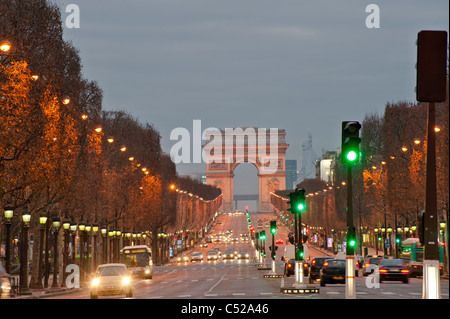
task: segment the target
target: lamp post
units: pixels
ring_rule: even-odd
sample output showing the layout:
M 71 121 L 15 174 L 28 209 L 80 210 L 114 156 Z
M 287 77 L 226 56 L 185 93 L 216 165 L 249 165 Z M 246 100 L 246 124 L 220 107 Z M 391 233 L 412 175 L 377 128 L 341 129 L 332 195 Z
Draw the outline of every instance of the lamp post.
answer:
M 20 245 L 20 294 L 24 293 L 28 287 L 28 233 L 29 225 L 31 218 L 31 214 L 27 206 L 22 210 L 22 225 Z
M 63 287 L 65 287 L 65 282 L 67 277 L 66 268 L 68 265 L 68 254 L 69 256 L 68 247 L 69 243 L 70 225 L 70 221 L 66 216 L 63 221 L 64 242 L 63 257 L 63 277 L 61 285 Z
M 84 239 L 85 227 L 86 227 L 84 222 L 83 221 L 79 223 L 78 227 L 79 233 L 78 231 L 80 246 L 80 257 L 79 261 L 80 269 L 80 281 L 83 282 L 84 280 L 84 276 L 85 268 L 84 270 L 85 265 L 84 258 Z
M 107 229 L 106 225 L 102 225 L 101 229 L 102 241 L 102 263 L 107 263 Z
M 40 215 L 39 219 L 40 229 L 40 233 L 39 254 L 39 261 L 38 266 L 39 264 L 38 270 L 39 268 L 38 277 L 38 283 L 36 284 L 36 288 L 39 289 L 43 289 L 42 283 L 43 267 L 43 244 L 44 240 L 45 226 L 48 218 L 46 212 L 42 212 Z
M 97 254 L 98 256 L 97 247 L 97 238 L 99 227 L 97 223 L 94 223 L 93 227 L 92 227 L 94 243 L 93 244 L 93 267 L 91 268 L 95 269 L 97 266 Z
M 11 222 L 14 213 L 12 205 L 8 203 L 4 208 L 4 214 L 6 229 L 6 241 L 5 250 L 6 248 L 5 256 L 6 260 L 5 264 L 6 272 L 10 274 L 11 256 Z
M 52 224 L 54 233 L 54 254 L 53 275 L 53 279 L 52 288 L 57 288 L 58 286 L 57 282 L 58 266 L 58 236 L 60 225 L 60 221 L 59 216 L 56 214 L 54 215 Z
M 76 237 L 77 225 L 76 223 L 72 221 L 70 225 L 70 231 L 72 236 L 71 241 L 71 256 L 72 254 L 71 263 L 74 264 L 76 263 L 76 250 L 75 241 Z

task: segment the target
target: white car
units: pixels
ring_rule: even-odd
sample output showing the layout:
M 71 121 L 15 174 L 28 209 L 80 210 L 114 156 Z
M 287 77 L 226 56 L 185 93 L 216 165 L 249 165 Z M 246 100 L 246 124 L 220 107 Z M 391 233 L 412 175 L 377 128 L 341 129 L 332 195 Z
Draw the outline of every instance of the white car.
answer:
M 196 261 L 203 261 L 203 254 L 200 252 L 195 252 L 191 254 L 191 262 Z
M 132 297 L 133 295 L 132 277 L 127 268 L 125 264 L 115 263 L 99 265 L 93 277 L 91 282 L 90 291 L 91 299 L 97 299 L 99 295 L 115 295 L 126 294 L 126 297 Z

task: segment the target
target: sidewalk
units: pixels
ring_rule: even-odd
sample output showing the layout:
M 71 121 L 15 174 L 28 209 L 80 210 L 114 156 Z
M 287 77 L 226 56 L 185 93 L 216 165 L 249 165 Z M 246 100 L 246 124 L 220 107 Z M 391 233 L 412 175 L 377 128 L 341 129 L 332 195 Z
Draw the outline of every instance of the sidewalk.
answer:
M 48 282 L 48 287 L 41 289 L 31 289 L 29 288 L 19 296 L 18 291 L 11 290 L 11 294 L 10 299 L 38 299 L 47 297 L 52 296 L 56 296 L 65 294 L 79 291 L 85 287 L 86 287 L 86 284 L 80 284 L 80 288 L 73 288 L 61 287 L 61 284 L 58 285 L 58 287 L 52 287 L 53 281 L 53 276 L 50 274 Z M 16 280 L 17 284 L 19 281 L 19 276 L 11 276 Z M 30 282 L 31 275 L 30 274 L 28 282 Z M 61 280 L 60 278 L 57 279 Z

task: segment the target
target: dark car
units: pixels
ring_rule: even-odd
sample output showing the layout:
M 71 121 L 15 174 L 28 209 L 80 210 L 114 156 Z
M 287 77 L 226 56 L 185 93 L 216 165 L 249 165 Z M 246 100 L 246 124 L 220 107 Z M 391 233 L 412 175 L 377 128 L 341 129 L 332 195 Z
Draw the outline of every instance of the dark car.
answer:
M 321 270 L 320 279 L 320 286 L 324 287 L 328 282 L 329 284 L 336 283 L 345 283 L 346 260 L 342 259 L 330 259 L 325 261 Z
M 295 275 L 295 259 L 290 259 L 289 261 L 285 263 L 285 267 L 284 272 L 285 276 L 288 277 L 291 275 Z M 303 266 L 304 276 L 308 276 L 309 271 L 309 267 L 308 263 L 304 262 L 303 261 Z
M 404 283 L 409 283 L 409 276 L 410 272 L 404 263 L 404 261 L 400 259 L 383 259 L 379 266 L 379 282 L 391 280 L 394 281 L 401 281 Z
M 323 256 L 319 257 L 314 257 L 311 263 L 311 265 L 309 273 L 309 282 L 312 283 L 317 280 L 320 280 L 320 272 L 323 266 L 324 262 L 328 259 L 333 259 L 332 257 L 328 256 Z
M 366 276 L 374 272 L 375 269 L 377 269 L 381 262 L 382 258 L 380 257 L 370 257 L 372 258 L 368 258 L 364 263 L 363 268 L 363 276 Z

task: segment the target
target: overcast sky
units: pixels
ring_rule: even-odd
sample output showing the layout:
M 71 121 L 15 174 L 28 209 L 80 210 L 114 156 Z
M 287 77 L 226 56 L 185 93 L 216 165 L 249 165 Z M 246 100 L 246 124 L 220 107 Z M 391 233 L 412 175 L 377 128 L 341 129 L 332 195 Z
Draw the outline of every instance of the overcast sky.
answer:
M 202 130 L 208 127 L 227 128 L 239 126 L 251 126 L 286 129 L 289 146 L 287 159 L 299 159 L 302 144 L 311 132 L 315 152 L 321 156 L 322 149 L 335 150 L 340 146 L 341 122 L 345 120 L 362 120 L 367 113 L 383 113 L 386 102 L 403 100 L 414 101 L 416 50 L 415 41 L 420 30 L 448 30 L 448 0 L 422 1 L 363 1 L 237 0 L 71 0 L 67 1 L 51 0 L 61 7 L 63 22 L 69 14 L 64 11 L 70 2 L 80 7 L 80 29 L 63 27 L 66 40 L 71 40 L 80 51 L 84 77 L 97 81 L 104 92 L 104 109 L 127 111 L 144 123 L 149 122 L 161 133 L 163 150 L 168 153 L 176 141 L 169 140 L 171 131 L 180 126 L 192 132 L 192 120 L 202 120 Z M 366 28 L 366 6 L 372 3 L 378 5 L 380 12 L 380 28 Z M 204 170 L 204 164 L 195 166 L 191 164 L 178 168 L 180 172 Z

